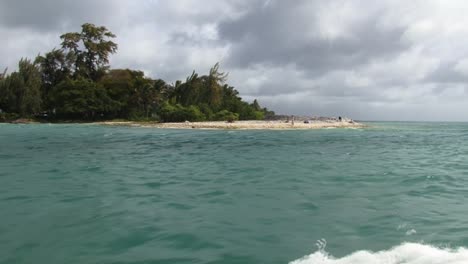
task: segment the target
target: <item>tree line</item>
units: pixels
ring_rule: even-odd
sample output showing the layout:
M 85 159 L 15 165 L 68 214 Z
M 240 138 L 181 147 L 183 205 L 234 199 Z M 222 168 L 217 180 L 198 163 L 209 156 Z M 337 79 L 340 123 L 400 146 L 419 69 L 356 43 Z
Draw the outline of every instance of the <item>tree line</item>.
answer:
M 274 112 L 260 106 L 258 102 L 248 103 L 242 100 L 237 90 L 226 83 L 228 75 L 220 71 L 218 63 L 211 68 L 208 74 L 201 76 L 194 71 L 185 81 L 177 80 L 174 85 L 159 79 L 152 79 L 144 75 L 142 71 L 127 69 L 111 69 L 109 65 L 109 57 L 117 51 L 118 45 L 111 40 L 116 36 L 105 27 L 87 23 L 82 25 L 81 32 L 70 32 L 60 36 L 61 46 L 33 59 L 20 59 L 17 72 L 0 74 L 0 121 L 22 117 L 44 119 L 51 121 L 66 120 L 88 121 L 117 119 L 138 120 L 151 120 L 165 122 L 174 122 L 216 120 L 222 121 L 247 120 L 260 120 L 274 115 Z

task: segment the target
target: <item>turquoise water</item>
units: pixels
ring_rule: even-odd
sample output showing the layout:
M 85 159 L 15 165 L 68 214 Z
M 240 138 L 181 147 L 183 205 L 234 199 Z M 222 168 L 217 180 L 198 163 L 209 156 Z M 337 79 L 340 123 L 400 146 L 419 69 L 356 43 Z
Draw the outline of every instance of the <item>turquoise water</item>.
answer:
M 287 263 L 383 263 L 468 263 L 468 206 L 468 124 L 450 123 L 372 123 L 369 129 L 329 129 L 309 131 L 245 131 L 169 130 L 145 128 L 110 127 L 92 125 L 16 125 L 0 124 L 0 263 Z

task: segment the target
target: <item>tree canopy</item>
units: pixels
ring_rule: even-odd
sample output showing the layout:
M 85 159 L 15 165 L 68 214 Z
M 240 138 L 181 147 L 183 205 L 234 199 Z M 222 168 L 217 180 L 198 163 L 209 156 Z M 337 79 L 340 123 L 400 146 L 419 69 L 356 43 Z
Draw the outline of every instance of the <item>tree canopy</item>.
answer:
M 21 59 L 18 66 L 18 72 L 14 72 L 10 75 L 4 77 L 0 82 L 0 109 L 7 112 L 16 113 L 23 116 L 32 115 L 40 111 L 42 102 L 41 93 L 40 89 L 42 84 L 40 71 L 37 65 L 26 59 Z
M 81 32 L 70 32 L 60 36 L 61 41 L 60 48 L 56 48 L 36 57 L 34 61 L 22 58 L 19 63 L 17 72 L 0 74 L 0 114 L 8 113 L 20 117 L 28 117 L 45 118 L 51 121 L 58 120 L 103 120 L 107 119 L 152 120 L 166 122 L 199 121 L 208 120 L 233 120 L 263 119 L 275 113 L 261 106 L 256 99 L 252 104 L 242 100 L 238 91 L 227 83 L 228 74 L 221 71 L 219 62 L 215 64 L 206 75 L 200 75 L 194 71 L 183 81 L 177 80 L 174 85 L 159 79 L 148 78 L 142 71 L 127 69 L 111 69 L 109 63 L 110 56 L 116 52 L 118 47 L 112 40 L 116 36 L 105 27 L 87 23 L 82 25 Z
M 96 81 L 104 74 L 109 62 L 109 56 L 117 51 L 117 44 L 109 40 L 116 36 L 106 28 L 102 26 L 98 27 L 90 23 L 82 24 L 82 31 L 66 33 L 61 36 L 62 41 L 61 45 L 63 51 L 65 51 L 72 61 L 73 71 L 75 77 L 85 77 L 90 79 Z

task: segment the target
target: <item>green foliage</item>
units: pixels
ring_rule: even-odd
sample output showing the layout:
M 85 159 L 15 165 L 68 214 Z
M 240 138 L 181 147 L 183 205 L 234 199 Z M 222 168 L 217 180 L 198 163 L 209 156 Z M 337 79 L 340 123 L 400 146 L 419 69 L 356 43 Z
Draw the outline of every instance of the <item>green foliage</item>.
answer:
M 0 108 L 3 111 L 13 113 L 17 113 L 23 116 L 31 116 L 40 111 L 41 107 L 41 83 L 42 85 L 41 76 L 38 67 L 29 60 L 25 59 L 21 59 L 18 66 L 20 71 L 15 72 L 8 76 L 0 82 Z
M 214 120 L 214 114 L 213 109 L 211 109 L 209 105 L 206 103 L 202 103 L 198 106 L 200 110 L 203 113 L 207 120 Z
M 154 81 L 144 77 L 143 71 L 121 70 L 110 70 L 99 82 L 106 90 L 111 99 L 119 103 L 112 115 L 116 117 L 125 117 L 133 119 L 140 117 L 149 118 L 155 115 L 159 105 L 162 103 L 163 92 L 165 92 L 166 84 L 160 80 Z
M 206 104 L 214 111 L 219 111 L 223 105 L 224 93 L 224 83 L 228 75 L 219 71 L 219 64 L 217 63 L 210 71 L 209 75 L 199 76 L 195 71 L 187 78 L 185 83 L 182 83 L 176 87 L 174 95 L 175 101 L 185 106 Z
M 254 116 L 253 120 L 264 120 L 265 118 L 265 113 L 262 111 L 254 111 Z
M 109 97 L 105 89 L 100 85 L 88 79 L 80 78 L 81 79 L 71 80 L 69 79 L 62 82 L 53 88 L 51 99 L 55 107 L 55 113 L 57 118 L 82 119 L 93 119 L 91 120 L 107 118 L 110 112 L 113 112 L 118 107 L 118 103 Z
M 133 96 L 135 92 L 134 88 L 133 83 L 134 76 L 130 70 L 122 70 L 118 69 L 109 71 L 99 82 L 100 85 L 102 85 L 111 99 L 117 102 L 116 107 L 111 115 L 113 118 L 120 117 L 130 118 L 132 112 L 132 106 L 130 100 Z
M 171 85 L 160 79 L 155 80 L 144 76 L 144 72 L 127 69 L 109 69 L 109 56 L 117 51 L 117 44 L 111 41 L 116 36 L 106 28 L 87 23 L 82 25 L 81 32 L 64 33 L 61 37 L 61 48 L 53 50 L 37 57 L 33 63 L 22 59 L 19 63 L 19 70 L 8 75 L 0 74 L 0 111 L 3 121 L 12 114 L 24 117 L 36 115 L 45 116 L 50 119 L 61 119 L 88 120 L 124 118 L 134 120 L 174 122 L 214 120 L 229 121 L 255 119 L 262 119 L 275 114 L 266 108 L 262 108 L 256 99 L 252 104 L 242 101 L 237 90 L 226 83 L 228 74 L 221 71 L 219 63 L 214 64 L 207 75 L 200 75 L 194 71 L 185 81 L 177 81 Z
M 0 115 L 0 122 L 8 122 L 16 120 L 20 118 L 20 115 L 15 113 L 7 113 L 1 112 Z
M 22 86 L 21 80 L 18 75 L 18 73 L 14 73 L 14 74 L 7 76 L 2 80 L 0 82 L 0 109 L 4 112 L 15 113 L 19 113 L 19 110 L 17 106 L 17 96 L 15 92 L 17 86 Z
M 35 61 L 38 65 L 40 69 L 42 81 L 41 89 L 42 93 L 42 98 L 44 105 L 44 109 L 48 110 L 52 109 L 48 99 L 50 90 L 61 82 L 67 78 L 71 78 L 72 68 L 73 62 L 70 53 L 67 54 L 62 50 L 53 49 L 53 50 L 47 53 L 43 56 L 38 55 Z
M 216 109 L 220 107 L 222 102 L 223 96 L 223 88 L 222 86 L 227 79 L 228 74 L 219 71 L 219 63 L 216 63 L 210 70 L 207 83 L 208 91 L 208 104 L 214 109 Z
M 24 86 L 23 87 L 23 93 L 20 99 L 20 109 L 19 113 L 22 115 L 32 115 L 39 112 L 41 109 L 41 105 L 42 101 L 41 96 L 41 83 L 42 85 L 41 75 L 37 66 L 30 61 L 26 59 L 22 59 L 19 63 L 19 74 Z
M 239 114 L 231 112 L 227 110 L 222 110 L 214 115 L 214 120 L 219 121 L 224 121 L 233 122 L 237 120 L 239 120 Z
M 229 112 L 237 114 L 237 116 L 232 118 L 234 120 L 261 120 L 265 118 L 268 109 L 262 108 L 256 99 L 251 105 L 242 101 L 237 90 L 225 83 L 228 74 L 220 72 L 218 63 L 210 71 L 209 75 L 199 76 L 195 71 L 188 77 L 184 83 L 180 83 L 176 86 L 171 103 L 185 106 L 196 105 L 201 110 L 208 120 L 227 120 L 227 118 L 218 115 L 219 112 L 225 110 Z
M 74 63 L 74 70 L 75 76 L 79 76 L 91 79 L 95 81 L 99 79 L 105 71 L 109 62 L 109 56 L 117 51 L 117 44 L 108 39 L 115 38 L 115 35 L 106 28 L 102 26 L 98 27 L 93 24 L 87 23 L 82 25 L 82 32 L 72 32 L 63 34 L 60 38 L 62 39 L 62 49 L 68 53 L 68 57 L 73 59 Z
M 133 98 L 133 104 L 141 114 L 143 116 L 147 118 L 151 116 L 151 114 L 155 112 L 160 102 L 158 92 L 155 87 L 153 81 L 144 77 L 143 73 L 141 71 L 141 75 L 134 79 L 134 90 L 135 92 Z
M 162 107 L 160 111 L 160 115 L 161 121 L 166 122 L 182 122 L 187 121 L 194 122 L 207 120 L 206 119 L 205 115 L 200 111 L 198 107 L 192 105 L 192 106 L 185 107 L 179 104 L 174 105 L 168 104 L 170 103 L 165 103 Z

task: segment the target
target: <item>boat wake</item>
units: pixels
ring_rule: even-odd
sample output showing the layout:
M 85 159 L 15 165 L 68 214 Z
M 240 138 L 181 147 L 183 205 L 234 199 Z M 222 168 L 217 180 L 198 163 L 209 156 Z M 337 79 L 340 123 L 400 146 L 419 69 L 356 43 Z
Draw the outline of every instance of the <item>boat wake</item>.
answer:
M 294 261 L 290 262 L 290 264 L 464 264 L 468 263 L 468 249 L 464 248 L 453 249 L 439 248 L 433 246 L 415 243 L 406 243 L 386 251 L 373 252 L 367 251 L 358 251 L 342 258 L 334 258 L 327 253 L 324 249 L 319 248 L 318 251 L 310 255 Z

